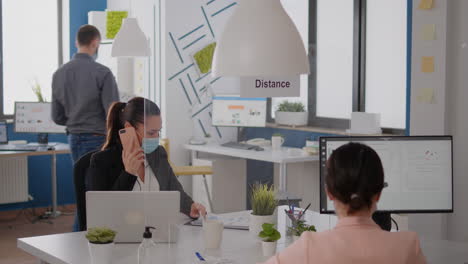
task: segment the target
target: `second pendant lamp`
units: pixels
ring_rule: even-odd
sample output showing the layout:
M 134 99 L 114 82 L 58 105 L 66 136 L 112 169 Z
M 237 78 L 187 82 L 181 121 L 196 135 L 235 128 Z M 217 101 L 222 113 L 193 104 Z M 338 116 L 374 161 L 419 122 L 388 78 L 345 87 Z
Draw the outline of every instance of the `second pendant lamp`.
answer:
M 280 0 L 239 0 L 236 9 L 228 21 L 218 42 L 213 59 L 213 75 L 217 77 L 222 76 L 285 76 L 305 74 L 309 74 L 309 63 L 305 47 L 298 31 L 293 22 L 284 9 Z
M 124 18 L 122 25 L 113 42 L 111 56 L 114 57 L 147 57 L 151 55 L 151 51 L 149 45 L 149 41 L 139 26 L 136 18 Z

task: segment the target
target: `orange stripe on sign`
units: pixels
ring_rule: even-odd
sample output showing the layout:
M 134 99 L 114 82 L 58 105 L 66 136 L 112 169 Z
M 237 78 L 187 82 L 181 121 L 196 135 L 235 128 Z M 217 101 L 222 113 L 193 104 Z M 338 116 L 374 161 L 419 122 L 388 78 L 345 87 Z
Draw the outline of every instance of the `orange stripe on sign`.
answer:
M 230 110 L 244 110 L 244 106 L 242 105 L 229 105 L 228 108 Z

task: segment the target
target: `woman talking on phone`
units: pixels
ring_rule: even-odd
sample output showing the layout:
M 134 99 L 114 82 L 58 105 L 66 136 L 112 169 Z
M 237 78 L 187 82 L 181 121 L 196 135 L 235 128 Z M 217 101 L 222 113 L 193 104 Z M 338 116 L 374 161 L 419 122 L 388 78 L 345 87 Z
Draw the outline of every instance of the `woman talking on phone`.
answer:
M 167 152 L 159 143 L 159 137 L 162 124 L 160 109 L 153 101 L 136 96 L 127 103 L 115 102 L 110 107 L 107 120 L 107 137 L 101 151 L 92 155 L 87 177 L 87 181 L 89 185 L 89 190 L 98 191 L 179 191 L 181 196 L 180 203 L 180 211 L 188 216 L 195 218 L 206 214 L 205 206 L 194 202 L 190 196 L 184 192 L 183 188 L 174 174 L 168 160 Z

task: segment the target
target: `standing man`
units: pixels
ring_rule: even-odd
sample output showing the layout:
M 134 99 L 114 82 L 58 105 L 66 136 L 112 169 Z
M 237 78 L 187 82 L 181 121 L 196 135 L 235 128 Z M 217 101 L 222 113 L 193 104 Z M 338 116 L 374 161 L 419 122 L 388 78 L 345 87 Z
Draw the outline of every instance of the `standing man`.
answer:
M 106 121 L 107 110 L 112 102 L 119 101 L 119 95 L 115 79 L 109 68 L 96 62 L 101 36 L 97 28 L 91 25 L 85 25 L 80 27 L 76 37 L 76 45 L 78 52 L 73 56 L 72 60 L 59 68 L 53 75 L 52 90 L 52 119 L 59 125 L 65 125 L 67 130 L 69 143 L 72 155 L 73 163 L 77 162 L 81 156 L 91 151 L 98 150 L 105 141 Z
M 80 157 L 89 152 L 97 150 L 102 146 L 105 140 L 107 111 L 112 102 L 119 101 L 119 95 L 115 79 L 111 71 L 107 67 L 96 62 L 101 37 L 97 28 L 91 25 L 85 25 L 79 28 L 76 38 L 76 45 L 78 51 L 73 57 L 71 61 L 60 67 L 53 75 L 52 88 L 52 118 L 56 124 L 66 126 L 73 163 L 76 163 Z M 78 215 L 76 213 L 73 231 L 79 231 Z

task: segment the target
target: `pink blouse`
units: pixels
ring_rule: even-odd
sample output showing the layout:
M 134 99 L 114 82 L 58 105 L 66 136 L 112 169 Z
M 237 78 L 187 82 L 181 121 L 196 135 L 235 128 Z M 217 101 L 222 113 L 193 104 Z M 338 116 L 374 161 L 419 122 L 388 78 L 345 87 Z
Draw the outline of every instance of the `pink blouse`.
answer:
M 331 263 L 346 263 L 373 264 L 377 263 L 382 264 L 412 264 L 427 263 L 419 245 L 419 240 L 416 233 L 412 232 L 389 232 L 381 230 L 379 226 L 370 218 L 356 217 L 346 217 L 339 220 L 334 229 L 322 232 L 304 232 L 299 240 L 263 264 L 307 264 L 318 263 L 322 264 Z

